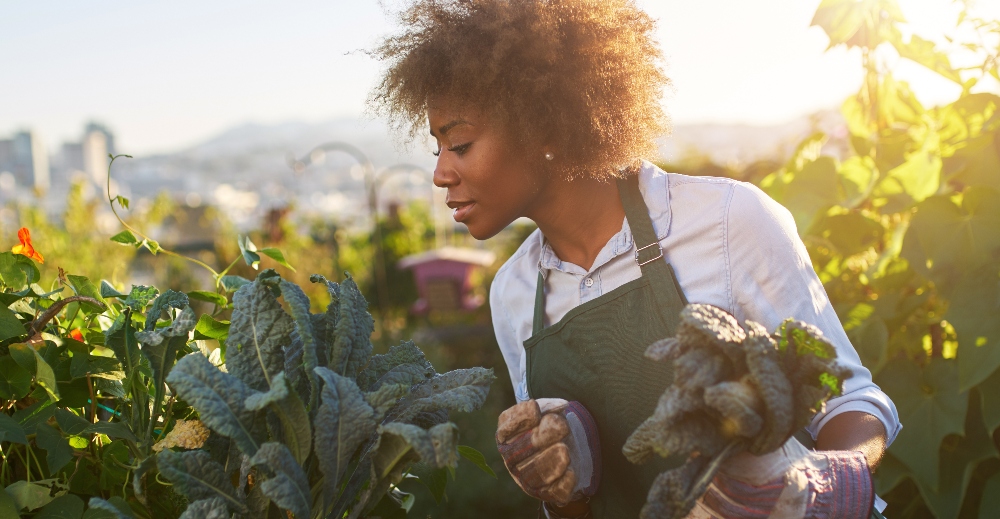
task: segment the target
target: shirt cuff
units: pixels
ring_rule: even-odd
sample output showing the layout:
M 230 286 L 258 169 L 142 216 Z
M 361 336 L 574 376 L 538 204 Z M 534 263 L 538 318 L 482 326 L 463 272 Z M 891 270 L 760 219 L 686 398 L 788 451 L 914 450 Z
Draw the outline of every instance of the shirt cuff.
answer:
M 834 417 L 847 412 L 860 411 L 878 418 L 882 423 L 886 432 L 886 448 L 890 445 L 898 434 L 902 427 L 898 420 L 894 420 L 892 415 L 887 415 L 887 410 L 882 408 L 875 403 L 865 400 L 851 400 L 838 404 L 827 412 L 818 414 L 806 429 L 815 441 L 819 431 Z M 857 395 L 851 394 L 852 398 L 857 398 Z

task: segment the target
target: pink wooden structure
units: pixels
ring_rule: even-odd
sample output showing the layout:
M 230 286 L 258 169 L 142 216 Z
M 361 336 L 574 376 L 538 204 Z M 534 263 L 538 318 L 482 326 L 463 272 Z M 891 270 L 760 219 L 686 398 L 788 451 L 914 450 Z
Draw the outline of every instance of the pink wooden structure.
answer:
M 495 254 L 485 250 L 448 247 L 438 249 L 408 256 L 398 262 L 397 267 L 401 269 L 412 268 L 419 297 L 418 301 L 411 307 L 411 312 L 420 315 L 432 310 L 445 311 L 471 311 L 482 305 L 483 298 L 472 294 L 470 275 L 474 268 L 488 266 L 495 261 Z

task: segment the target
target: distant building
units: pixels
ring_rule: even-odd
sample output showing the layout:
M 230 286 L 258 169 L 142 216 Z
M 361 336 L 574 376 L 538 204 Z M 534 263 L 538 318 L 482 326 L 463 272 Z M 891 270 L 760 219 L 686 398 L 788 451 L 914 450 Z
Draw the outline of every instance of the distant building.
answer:
M 44 191 L 48 189 L 50 182 L 48 157 L 41 139 L 32 131 L 22 131 L 17 133 L 10 139 L 0 140 L 0 173 L 8 172 L 12 175 L 18 186 L 29 187 Z

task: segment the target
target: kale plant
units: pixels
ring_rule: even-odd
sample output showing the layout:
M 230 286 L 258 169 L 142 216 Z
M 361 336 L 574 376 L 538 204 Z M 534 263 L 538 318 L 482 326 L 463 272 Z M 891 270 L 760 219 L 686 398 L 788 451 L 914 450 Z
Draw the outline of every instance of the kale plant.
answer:
M 448 411 L 472 412 L 483 404 L 494 376 L 491 369 L 473 368 L 438 374 L 412 341 L 392 347 L 386 354 L 372 355 L 371 335 L 375 325 L 362 295 L 351 278 L 339 284 L 314 275 L 310 281 L 325 284 L 332 301 L 324 313 L 310 314 L 310 301 L 299 286 L 281 279 L 274 271 L 265 271 L 253 282 L 242 286 L 235 294 L 223 370 L 197 352 L 182 358 L 165 379 L 176 394 L 197 410 L 203 423 L 212 431 L 204 449 L 184 451 L 163 450 L 157 457 L 158 470 L 191 502 L 183 517 L 265 517 L 279 509 L 298 518 L 361 517 L 398 495 L 395 486 L 417 461 L 425 468 L 456 467 L 459 455 L 456 426 L 448 421 Z
M 848 371 L 835 363 L 835 350 L 818 328 L 800 321 L 785 320 L 772 336 L 759 324 L 748 320 L 742 328 L 732 315 L 711 305 L 693 304 L 684 308 L 676 337 L 664 339 L 649 346 L 645 356 L 657 361 L 673 362 L 674 380 L 661 397 L 654 414 L 638 427 L 624 444 L 623 452 L 632 463 L 643 463 L 656 454 L 665 457 L 681 454 L 687 460 L 682 466 L 659 475 L 653 483 L 641 514 L 642 519 L 685 517 L 706 489 L 723 461 L 733 454 L 745 450 L 756 456 L 776 450 L 796 432 L 806 426 L 830 397 L 839 393 Z

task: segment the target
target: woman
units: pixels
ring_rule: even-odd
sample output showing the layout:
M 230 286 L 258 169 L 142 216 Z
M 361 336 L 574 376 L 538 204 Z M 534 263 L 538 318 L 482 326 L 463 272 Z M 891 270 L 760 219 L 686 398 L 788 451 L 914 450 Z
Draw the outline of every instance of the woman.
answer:
M 721 478 L 692 514 L 751 516 L 784 509 L 786 516 L 818 515 L 857 497 L 858 488 L 867 489 L 864 517 L 872 495 L 869 467 L 874 468 L 900 428 L 894 404 L 874 384 L 846 336 L 811 265 L 788 212 L 751 185 L 724 179 L 667 174 L 640 158 L 656 154 L 654 140 L 668 130 L 660 99 L 668 81 L 659 67 L 661 55 L 653 38 L 654 21 L 628 0 L 417 0 L 402 14 L 404 33 L 386 40 L 374 53 L 389 66 L 372 99 L 374 106 L 415 133 L 427 127 L 438 145 L 434 184 L 448 190 L 447 204 L 476 239 L 489 239 L 519 217 L 531 218 L 539 227 L 497 273 L 490 296 L 495 332 L 520 404 L 502 414 L 497 442 L 513 477 L 526 492 L 545 501 L 546 513 L 554 517 L 637 517 L 654 475 L 669 465 L 667 460 L 640 466 L 628 464 L 620 451 L 626 437 L 651 412 L 671 377 L 671 371 L 642 357 L 648 344 L 674 334 L 679 311 L 687 301 L 711 304 L 772 329 L 789 316 L 817 325 L 836 345 L 840 362 L 852 371 L 841 396 L 832 400 L 809 427 L 817 452 L 806 452 L 794 439 L 770 456 L 741 456 L 728 463 Z M 790 476 L 803 466 L 847 467 L 843 472 Z

